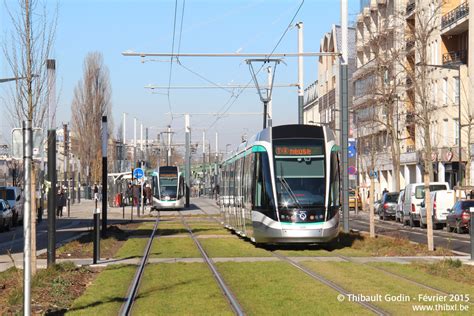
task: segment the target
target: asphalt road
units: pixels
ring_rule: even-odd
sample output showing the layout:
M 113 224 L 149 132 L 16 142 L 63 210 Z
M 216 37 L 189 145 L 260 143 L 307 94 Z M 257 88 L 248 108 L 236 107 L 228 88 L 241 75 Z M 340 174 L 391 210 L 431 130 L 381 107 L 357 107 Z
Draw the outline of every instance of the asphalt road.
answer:
M 426 229 L 415 227 L 403 226 L 403 225 L 392 220 L 388 221 L 379 220 L 376 215 L 375 224 L 376 234 L 394 236 L 399 236 L 407 238 L 412 241 L 424 244 L 427 244 L 427 233 Z M 470 234 L 463 234 L 449 233 L 445 230 L 434 230 L 434 241 L 435 247 L 443 247 L 448 249 L 466 254 L 470 253 Z M 369 217 L 368 213 L 360 213 L 356 216 L 352 211 L 350 217 L 350 228 L 362 231 L 369 231 Z
M 56 229 L 56 240 L 57 246 L 80 235 L 93 229 L 92 211 L 94 207 L 93 201 L 89 200 L 84 200 L 79 204 L 71 205 L 70 217 L 65 217 L 57 218 Z M 10 231 L 0 232 L 0 255 L 5 255 L 9 251 L 13 254 L 19 254 L 23 252 L 23 225 L 13 227 Z M 220 211 L 214 201 L 210 199 L 203 198 L 201 199 L 192 199 L 189 208 L 183 211 L 184 214 L 192 215 L 203 214 L 202 208 L 209 214 L 215 214 Z M 131 207 L 125 207 L 125 219 L 123 219 L 123 208 L 108 208 L 108 224 L 116 224 L 130 221 L 131 217 Z M 48 238 L 47 229 L 47 213 L 43 218 L 42 222 L 37 224 L 37 252 L 44 251 L 47 247 Z M 162 211 L 161 215 L 171 215 L 178 214 L 176 211 Z M 133 221 L 142 220 L 137 217 L 137 213 L 136 208 L 133 208 Z M 150 214 L 147 209 L 144 214 Z

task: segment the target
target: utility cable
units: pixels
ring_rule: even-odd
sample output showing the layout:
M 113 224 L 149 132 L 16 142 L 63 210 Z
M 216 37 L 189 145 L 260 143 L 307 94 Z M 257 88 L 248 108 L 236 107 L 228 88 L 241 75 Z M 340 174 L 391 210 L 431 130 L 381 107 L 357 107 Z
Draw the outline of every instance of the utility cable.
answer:
M 173 120 L 172 105 L 171 107 L 170 91 L 172 75 L 173 66 L 174 52 L 175 40 L 176 30 L 177 12 L 178 0 L 175 0 L 174 20 L 173 25 L 173 32 L 172 47 L 171 51 L 170 68 L 169 74 L 168 89 L 167 93 L 168 97 L 168 104 L 171 115 L 171 120 L 170 125 Z

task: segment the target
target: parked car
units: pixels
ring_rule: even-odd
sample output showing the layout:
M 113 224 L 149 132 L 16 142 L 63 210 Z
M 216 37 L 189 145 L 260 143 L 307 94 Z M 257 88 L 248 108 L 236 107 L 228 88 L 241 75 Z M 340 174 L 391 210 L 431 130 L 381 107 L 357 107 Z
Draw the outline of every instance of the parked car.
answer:
M 379 200 L 374 201 L 374 214 L 377 214 L 377 211 L 379 206 L 381 202 L 380 198 Z
M 398 222 L 402 222 L 403 215 L 403 211 L 404 195 L 405 191 L 406 190 L 402 189 L 399 194 L 399 196 L 397 202 L 396 210 L 395 215 L 395 221 Z
M 353 209 L 355 210 L 357 204 L 357 208 L 362 208 L 362 205 L 361 198 L 357 191 L 352 189 L 350 189 L 349 192 L 349 209 Z
M 431 192 L 430 197 L 432 205 L 433 228 L 443 228 L 446 223 L 446 218 L 449 213 L 448 209 L 452 209 L 456 201 L 455 190 L 441 190 L 439 191 Z M 420 227 L 426 228 L 427 224 L 426 207 L 426 196 L 422 203 L 420 211 Z
M 0 228 L 2 231 L 5 230 L 10 230 L 10 229 L 13 225 L 13 213 L 9 203 L 2 199 L 0 199 Z
M 470 227 L 470 210 L 469 212 L 470 207 L 474 207 L 474 200 L 460 200 L 455 203 L 453 207 L 449 212 L 446 219 L 446 227 L 448 232 L 452 232 L 454 230 L 458 233 L 462 233 L 465 231 L 469 231 Z
M 406 224 L 408 223 L 411 227 L 419 226 L 420 222 L 420 215 L 421 205 L 424 199 L 425 194 L 424 187 L 424 183 L 420 182 L 421 183 L 416 183 L 408 184 L 405 188 L 405 192 L 403 208 L 403 223 Z M 443 190 L 449 190 L 450 188 L 448 182 L 431 182 L 429 187 L 431 192 Z
M 380 220 L 381 219 L 386 220 L 391 217 L 395 217 L 396 208 L 398 200 L 399 194 L 398 192 L 388 192 L 383 195 L 381 202 L 378 206 L 377 211 Z
M 19 222 L 23 222 L 23 210 L 24 200 L 22 192 L 20 188 L 15 186 L 0 186 L 0 199 L 7 200 L 12 209 L 13 215 L 13 225 L 15 225 Z

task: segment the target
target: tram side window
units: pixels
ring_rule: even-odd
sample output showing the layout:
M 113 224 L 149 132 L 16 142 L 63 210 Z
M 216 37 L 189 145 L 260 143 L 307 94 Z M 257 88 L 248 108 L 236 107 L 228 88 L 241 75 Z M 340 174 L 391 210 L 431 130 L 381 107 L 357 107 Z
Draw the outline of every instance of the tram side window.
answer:
M 158 179 L 157 176 L 152 176 L 152 181 L 153 195 L 156 197 L 160 196 L 159 195 L 158 181 L 156 180 Z
M 244 161 L 244 182 L 244 190 L 242 193 L 242 195 L 244 199 L 244 205 L 246 209 L 250 209 L 251 208 L 250 203 L 251 199 L 250 194 L 251 196 L 252 178 L 252 173 L 253 169 L 251 167 L 251 163 L 252 155 L 250 154 L 245 156 Z
M 340 207 L 340 186 L 339 165 L 338 156 L 336 152 L 331 152 L 331 161 L 330 184 L 330 201 L 329 205 L 332 207 Z
M 178 199 L 182 197 L 184 194 L 184 179 L 181 175 L 181 177 L 179 177 L 179 184 Z
M 267 153 L 260 152 L 256 154 L 255 179 L 254 205 L 255 209 L 273 219 L 276 219 L 275 213 L 275 209 L 272 194 L 270 171 Z

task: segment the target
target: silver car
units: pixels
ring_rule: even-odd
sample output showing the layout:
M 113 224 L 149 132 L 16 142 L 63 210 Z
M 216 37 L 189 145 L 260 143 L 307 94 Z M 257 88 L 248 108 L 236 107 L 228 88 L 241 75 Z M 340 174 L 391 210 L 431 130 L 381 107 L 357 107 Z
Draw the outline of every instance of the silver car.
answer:
M 4 200 L 0 199 L 0 228 L 2 231 L 5 230 L 10 230 L 13 225 L 13 212 L 9 204 Z
M 377 212 L 379 216 L 380 219 L 386 220 L 391 217 L 395 218 L 396 213 L 396 209 L 398 202 L 399 193 L 397 192 L 388 192 L 383 195 L 381 202 L 378 207 Z

